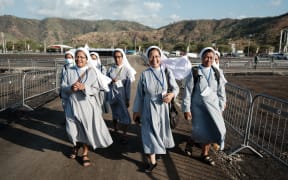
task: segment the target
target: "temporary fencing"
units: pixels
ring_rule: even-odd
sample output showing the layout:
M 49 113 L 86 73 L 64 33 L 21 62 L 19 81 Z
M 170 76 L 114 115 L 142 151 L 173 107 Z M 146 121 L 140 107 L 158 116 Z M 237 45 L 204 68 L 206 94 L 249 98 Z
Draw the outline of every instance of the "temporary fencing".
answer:
M 27 100 L 40 96 L 44 95 L 50 92 L 55 92 L 56 97 L 59 93 L 60 84 L 61 80 L 61 74 L 64 62 L 63 58 L 57 59 L 38 59 L 38 57 L 35 59 L 0 59 L 0 67 L 9 73 L 0 77 L 0 112 L 5 110 L 9 108 L 13 108 L 21 106 L 32 109 L 29 105 L 26 104 Z M 106 66 L 114 63 L 113 57 L 101 57 L 102 64 Z
M 264 151 L 285 164 L 288 165 L 288 101 L 287 101 L 266 95 L 262 94 L 258 94 L 253 98 L 253 102 L 251 108 L 251 112 L 250 125 L 248 131 L 248 136 L 247 143 L 250 143 L 254 145 L 258 148 Z
M 233 155 L 246 148 L 249 149 L 261 157 L 263 157 L 262 152 L 266 152 L 276 159 L 288 166 L 288 102 L 277 98 L 261 94 L 256 95 L 253 99 L 250 91 L 229 83 L 226 85 L 227 103 L 227 107 L 224 112 L 225 124 L 229 126 L 235 132 L 240 135 L 243 139 L 242 143 L 237 147 L 228 155 Z
M 9 107 L 13 107 L 18 106 L 21 104 L 22 100 L 22 95 L 21 97 L 22 91 L 22 85 L 21 87 L 22 79 L 22 74 L 17 73 L 17 74 L 10 75 L 6 75 L 2 77 L 0 77 L 0 112 L 8 108 Z

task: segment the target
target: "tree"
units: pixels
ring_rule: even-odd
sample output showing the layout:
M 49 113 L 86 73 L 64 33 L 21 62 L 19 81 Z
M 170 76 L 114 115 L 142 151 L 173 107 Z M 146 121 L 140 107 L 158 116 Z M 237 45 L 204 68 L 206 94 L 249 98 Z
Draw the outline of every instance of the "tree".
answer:
M 219 52 L 231 52 L 232 51 L 231 46 L 227 45 L 221 45 L 223 44 L 217 46 Z
M 174 47 L 173 50 L 179 50 L 185 52 L 186 52 L 187 46 L 185 43 L 181 42 L 177 43 Z
M 254 44 L 249 45 L 251 46 L 245 46 L 244 48 L 244 52 L 247 56 L 251 56 L 255 54 L 257 49 L 257 46 Z

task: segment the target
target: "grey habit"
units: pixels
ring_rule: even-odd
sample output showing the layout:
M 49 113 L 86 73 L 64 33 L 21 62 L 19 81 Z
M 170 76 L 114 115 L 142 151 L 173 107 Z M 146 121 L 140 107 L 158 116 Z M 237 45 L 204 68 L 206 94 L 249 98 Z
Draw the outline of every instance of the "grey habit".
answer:
M 107 147 L 113 143 L 113 142 L 108 129 L 102 117 L 101 103 L 100 103 L 98 94 L 99 94 L 101 88 L 95 71 L 92 67 L 88 71 L 86 70 L 76 68 L 67 69 L 66 73 L 61 84 L 62 94 L 68 99 L 65 107 L 66 123 L 66 130 L 69 138 L 75 146 L 77 142 L 81 142 L 89 145 L 93 147 L 93 149 Z M 80 81 L 85 84 L 85 90 L 73 93 L 71 89 L 72 84 L 76 82 L 83 72 L 85 75 Z
M 203 144 L 214 143 L 219 143 L 221 150 L 223 150 L 226 131 L 224 120 L 222 114 L 225 105 L 226 99 L 225 86 L 226 80 L 224 80 L 224 76 L 222 71 L 220 71 L 220 80 L 218 85 L 213 69 L 211 67 L 207 68 L 200 65 L 198 69 L 198 73 L 199 77 L 195 87 L 194 86 L 194 80 L 192 71 L 187 77 L 183 95 L 182 108 L 183 112 L 192 112 L 192 131 L 191 138 L 196 142 Z
M 110 108 L 109 104 L 106 100 L 106 97 L 107 93 L 103 90 L 101 90 L 99 94 L 99 98 L 101 103 L 102 108 L 102 112 L 105 113 L 109 113 Z M 107 71 L 106 67 L 105 66 L 101 64 L 97 64 L 96 67 L 102 74 L 106 75 Z
M 151 68 L 147 68 L 141 75 L 139 80 L 135 99 L 133 108 L 133 112 L 141 112 L 141 130 L 144 153 L 149 154 L 166 154 L 166 148 L 171 148 L 175 146 L 170 125 L 168 104 L 162 101 L 162 93 L 167 91 L 167 83 L 164 70 L 156 70 Z M 172 72 L 169 68 L 168 73 L 169 83 L 171 87 L 172 91 L 176 97 L 179 92 L 179 88 Z
M 111 83 L 109 86 L 110 90 L 107 94 L 107 98 L 110 103 L 110 105 L 112 112 L 112 118 L 116 120 L 119 120 L 120 123 L 125 124 L 131 124 L 131 118 L 129 114 L 128 110 L 126 106 L 126 101 L 130 101 L 131 83 L 131 79 L 128 67 L 124 65 L 120 66 L 112 65 L 108 70 L 107 76 L 113 79 L 116 78 L 119 82 L 115 83 Z

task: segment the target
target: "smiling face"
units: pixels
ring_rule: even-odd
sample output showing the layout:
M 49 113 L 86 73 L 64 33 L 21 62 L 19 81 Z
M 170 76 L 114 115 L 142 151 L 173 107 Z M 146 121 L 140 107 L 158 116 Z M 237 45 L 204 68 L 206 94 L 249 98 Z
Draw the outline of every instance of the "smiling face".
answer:
M 212 63 L 213 63 L 215 54 L 214 53 L 214 52 L 209 50 L 205 52 L 202 58 L 202 65 L 205 67 L 211 67 Z
M 160 53 L 158 49 L 153 49 L 151 50 L 150 50 L 148 55 L 149 63 L 152 68 L 156 68 L 160 67 L 161 61 L 161 57 Z
M 75 60 L 77 67 L 81 68 L 82 67 L 86 66 L 87 62 L 87 58 L 85 53 L 82 51 L 78 51 L 76 54 Z
M 123 56 L 121 52 L 117 51 L 114 53 L 114 57 L 115 63 L 118 67 L 119 66 L 123 64 Z

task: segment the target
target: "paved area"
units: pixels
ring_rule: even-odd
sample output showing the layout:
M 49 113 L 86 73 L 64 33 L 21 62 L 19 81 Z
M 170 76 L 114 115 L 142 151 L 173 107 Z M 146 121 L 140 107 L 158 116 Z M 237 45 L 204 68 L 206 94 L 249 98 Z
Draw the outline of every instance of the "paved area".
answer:
M 214 179 L 231 179 L 220 166 L 213 167 L 205 164 L 199 160 L 200 150 L 196 148 L 194 149 L 193 158 L 186 156 L 183 151 L 185 145 L 185 141 L 190 132 L 191 123 L 182 120 L 173 133 L 176 144 L 175 148 L 168 150 L 166 155 L 159 160 L 156 169 L 151 173 L 147 173 L 143 172 L 143 161 L 145 157 L 142 151 L 142 147 L 140 135 L 140 128 L 133 123 L 129 129 L 129 137 L 127 146 L 119 143 L 119 134 L 115 134 L 112 130 L 111 114 L 103 114 L 105 121 L 110 129 L 114 142 L 110 147 L 103 149 L 98 149 L 88 154 L 93 164 L 89 167 L 84 167 L 81 165 L 80 158 L 73 160 L 67 157 L 70 151 L 71 145 L 66 136 L 64 114 L 61 105 L 61 100 L 57 98 L 32 112 L 20 111 L 1 112 L 0 117 L 0 180 L 27 179 L 39 179 L 43 180 L 50 179 L 56 180 L 61 179 L 65 179 L 74 180 L 83 179 L 87 180 L 92 179 L 129 179 L 133 180 L 142 179 Z M 140 63 L 136 61 L 131 65 L 139 72 L 137 78 L 145 67 Z M 132 89 L 132 97 L 134 97 L 137 83 L 134 83 Z

